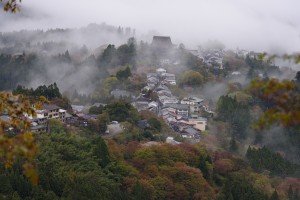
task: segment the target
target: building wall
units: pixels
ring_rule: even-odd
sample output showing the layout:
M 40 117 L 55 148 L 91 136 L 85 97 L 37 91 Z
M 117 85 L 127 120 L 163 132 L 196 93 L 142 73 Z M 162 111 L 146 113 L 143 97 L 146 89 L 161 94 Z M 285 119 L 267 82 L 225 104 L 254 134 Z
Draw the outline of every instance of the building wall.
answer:
M 206 130 L 207 122 L 206 120 L 193 119 L 189 119 L 189 121 L 185 123 L 195 126 L 193 127 L 199 130 L 204 131 Z

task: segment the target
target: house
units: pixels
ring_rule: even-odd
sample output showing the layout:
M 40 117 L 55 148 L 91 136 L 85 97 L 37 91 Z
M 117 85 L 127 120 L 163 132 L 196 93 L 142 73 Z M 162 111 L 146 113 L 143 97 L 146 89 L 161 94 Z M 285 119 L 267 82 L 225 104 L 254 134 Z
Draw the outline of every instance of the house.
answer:
M 153 101 L 149 103 L 148 106 L 149 107 L 158 107 L 158 103 L 154 101 Z
M 154 49 L 161 50 L 168 50 L 173 47 L 173 45 L 171 41 L 171 38 L 168 36 L 153 36 L 153 39 L 151 45 Z
M 68 113 L 66 113 L 65 118 L 65 123 L 70 124 L 75 124 L 76 120 L 74 116 L 73 116 Z
M 36 116 L 34 119 L 32 116 L 28 116 L 27 114 L 24 115 L 33 121 L 41 125 L 46 123 L 48 119 L 57 119 L 63 122 L 65 121 L 66 111 L 67 110 L 62 109 L 59 107 L 55 105 L 49 104 L 43 104 L 41 109 L 37 109 L 35 110 L 36 114 Z
M 200 131 L 204 131 L 206 130 L 207 122 L 207 118 L 200 117 L 198 118 L 190 118 L 186 121 L 182 121 L 184 120 L 180 121 L 180 122 L 190 125 L 194 126 L 192 127 Z
M 204 99 L 199 98 L 195 97 L 187 97 L 189 98 L 184 98 L 179 102 L 182 104 L 186 104 L 190 106 L 190 111 L 191 113 L 198 112 L 199 112 L 202 105 L 201 105 L 204 100 Z
M 181 100 L 181 104 L 196 105 L 201 105 L 201 103 L 205 100 L 200 98 L 194 97 L 187 97 L 189 98 L 184 98 Z
M 159 101 L 162 102 L 160 103 L 164 105 L 169 104 L 174 104 L 178 103 L 178 99 L 177 98 L 173 96 L 171 97 L 164 95 L 160 96 L 159 97 Z
M 148 106 L 151 101 L 147 98 L 141 95 L 140 95 L 135 99 L 134 100 L 132 104 L 138 111 L 145 110 L 146 110 L 150 107 Z
M 107 104 L 102 103 L 98 102 L 95 103 L 91 106 L 94 107 L 92 106 L 98 107 L 103 106 L 104 108 Z
M 93 120 L 97 120 L 98 116 L 99 115 L 91 114 L 87 114 L 82 117 L 88 121 Z
M 169 90 L 170 91 L 168 87 L 164 85 L 160 85 L 156 88 L 155 89 L 154 91 L 157 92 L 161 90 Z
M 151 78 L 152 77 L 158 78 L 157 77 L 157 73 L 148 73 L 147 75 L 147 79 Z
M 167 72 L 166 70 L 162 68 L 158 68 L 157 70 L 156 68 L 156 72 L 159 76 L 160 75 Z
M 147 80 L 147 85 L 151 87 L 155 87 L 159 82 L 158 78 L 156 77 L 149 77 Z
M 234 76 L 235 75 L 241 75 L 241 72 L 237 71 L 234 71 L 230 74 Z
M 249 51 L 237 48 L 235 52 L 236 53 L 238 57 L 246 58 L 246 57 L 249 52 Z
M 160 63 L 162 66 L 165 65 L 170 65 L 171 64 L 171 60 L 169 59 L 162 59 L 161 58 Z
M 31 126 L 31 131 L 34 132 L 47 132 L 48 130 L 48 129 L 47 125 L 38 125 L 36 122 L 35 124 Z
M 165 82 L 172 85 L 176 85 L 176 79 L 175 74 L 167 73 L 162 73 L 161 76 L 164 82 Z
M 200 131 L 197 130 L 197 129 L 190 127 L 186 127 L 188 128 L 184 128 L 181 132 L 181 136 L 184 138 L 190 138 L 188 139 L 196 138 L 200 138 Z
M 158 96 L 164 96 L 162 95 L 170 97 L 173 96 L 171 91 L 169 90 L 161 90 L 156 92 Z
M 165 108 L 170 108 L 176 110 L 176 114 L 188 118 L 189 114 L 189 105 L 184 104 L 172 103 L 167 103 L 169 104 L 165 104 L 164 107 Z
M 66 112 L 67 111 L 63 109 L 59 109 L 59 120 L 63 122 L 65 122 Z
M 199 51 L 197 50 L 188 50 L 190 54 L 191 53 L 193 55 L 198 57 L 199 55 Z
M 158 103 L 154 101 L 153 101 L 149 103 L 148 106 L 148 110 L 156 113 L 158 112 Z
M 84 112 L 85 106 L 81 105 L 71 105 L 72 109 L 75 114 L 82 113 Z

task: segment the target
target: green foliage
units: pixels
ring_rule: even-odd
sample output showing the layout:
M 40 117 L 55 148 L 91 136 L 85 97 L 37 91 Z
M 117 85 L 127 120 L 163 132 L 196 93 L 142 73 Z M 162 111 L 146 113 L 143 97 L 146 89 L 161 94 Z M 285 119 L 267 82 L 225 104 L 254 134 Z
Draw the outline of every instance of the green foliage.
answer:
M 48 125 L 49 131 L 51 134 L 55 134 L 64 133 L 65 129 L 64 131 L 64 125 L 60 120 L 56 119 L 49 119 L 48 121 Z
M 102 113 L 104 108 L 104 106 L 100 105 L 99 107 L 95 106 L 91 106 L 89 109 L 89 114 L 96 114 L 97 115 Z
M 131 38 L 130 40 L 129 38 L 128 44 L 124 44 L 120 46 L 116 49 L 115 46 L 110 44 L 104 51 L 102 55 L 98 58 L 99 66 L 101 67 L 105 67 L 109 66 L 113 67 L 121 65 L 122 66 L 126 65 L 128 64 L 133 66 L 135 65 L 136 49 L 136 45 L 133 38 Z
M 287 160 L 284 159 L 280 154 L 271 152 L 270 150 L 265 147 L 261 148 L 262 149 L 257 149 L 249 147 L 246 154 L 246 157 L 250 163 L 251 167 L 255 170 L 259 172 L 261 172 L 265 170 L 269 170 L 273 175 L 288 176 L 299 176 L 300 174 L 300 166 L 295 164 L 293 164 Z
M 238 150 L 238 146 L 236 140 L 234 136 L 233 135 L 230 141 L 230 148 L 229 146 L 230 151 L 235 152 Z
M 199 72 L 191 70 L 186 70 L 188 71 L 185 71 L 180 79 L 180 85 L 185 86 L 198 86 L 202 85 L 204 81 L 204 77 Z
M 100 61 L 100 65 L 106 66 L 107 65 L 114 63 L 114 59 L 116 58 L 114 58 L 116 55 L 116 50 L 114 45 L 109 44 L 108 47 L 107 47 L 99 58 Z
M 267 200 L 269 199 L 267 195 L 266 195 L 261 191 L 253 187 L 253 185 L 248 182 L 248 181 L 241 177 L 232 176 L 227 179 L 220 195 L 218 199 L 219 200 Z
M 286 127 L 294 127 L 300 129 L 300 90 L 294 82 L 285 80 L 284 81 L 280 81 L 276 79 L 271 79 L 266 81 L 264 80 L 253 80 L 249 89 L 256 98 L 261 101 L 260 103 L 264 105 L 263 109 L 266 109 L 260 118 L 257 124 L 259 128 L 271 127 L 269 126 L 274 123 L 279 123 Z
M 118 183 L 109 177 L 102 169 L 110 162 L 108 150 L 106 144 L 102 138 L 90 139 L 74 135 L 70 135 L 65 132 L 61 134 L 52 134 L 49 136 L 42 136 L 43 140 L 41 143 L 41 151 L 37 160 L 40 173 L 40 186 L 43 191 L 52 190 L 57 196 L 66 198 L 67 199 L 117 199 L 117 194 L 120 192 L 118 188 Z
M 287 194 L 288 200 L 298 200 L 300 197 L 299 191 L 298 188 L 294 190 L 293 189 L 291 185 L 290 184 L 289 189 Z
M 204 178 L 208 181 L 211 181 L 212 179 L 212 161 L 209 155 L 202 155 L 201 157 L 200 155 L 199 168 L 200 169 L 202 173 Z
M 50 100 L 56 98 L 62 98 L 62 95 L 59 90 L 59 89 L 54 81 L 54 84 L 50 84 L 49 86 L 44 85 L 37 87 L 34 91 L 31 87 L 30 89 L 23 87 L 25 86 L 18 85 L 14 91 L 13 89 L 13 94 L 16 95 L 20 95 L 31 96 L 37 99 L 41 96 L 43 96 Z
M 117 101 L 115 101 L 110 104 L 109 104 L 104 108 L 104 112 L 107 112 L 109 115 L 111 120 L 114 121 L 122 122 L 127 121 L 132 122 L 134 123 L 138 121 L 139 117 L 137 110 L 129 103 L 121 100 Z
M 147 120 L 147 121 L 151 128 L 158 132 L 160 132 L 162 130 L 162 126 L 161 122 L 157 119 L 153 117 L 151 117 L 151 118 Z
M 131 71 L 128 65 L 126 68 L 122 70 L 122 69 L 117 72 L 116 75 L 117 79 L 120 80 L 127 80 L 132 74 L 131 75 Z
M 276 189 L 272 195 L 271 194 L 270 200 L 279 200 L 279 197 L 277 192 Z
M 100 137 L 99 137 L 95 140 L 95 144 L 96 146 L 94 150 L 94 153 L 99 160 L 99 164 L 102 168 L 106 167 L 109 163 L 110 161 L 108 149 L 106 144 L 104 140 Z
M 255 58 L 250 58 L 247 54 L 247 58 L 246 56 L 245 61 L 249 67 L 249 70 L 247 74 L 247 79 L 248 77 L 251 81 L 252 80 L 257 77 L 259 72 L 266 74 L 269 73 L 275 73 L 279 74 L 280 72 L 279 67 L 271 64 L 270 60 L 264 61 L 264 58 L 266 54 L 263 53 L 258 56 L 258 58 L 254 57 Z
M 99 115 L 96 122 L 98 127 L 97 129 L 98 129 L 100 133 L 105 133 L 105 132 L 107 129 L 107 125 L 110 121 L 110 117 L 108 113 L 107 112 L 103 112 L 103 113 Z
M 233 134 L 241 138 L 246 138 L 247 130 L 247 129 L 250 124 L 250 119 L 251 121 L 249 106 L 246 104 L 237 101 L 236 98 L 232 98 L 228 96 L 221 96 L 218 101 L 217 108 L 218 119 L 225 122 L 229 122 L 232 128 L 233 132 Z

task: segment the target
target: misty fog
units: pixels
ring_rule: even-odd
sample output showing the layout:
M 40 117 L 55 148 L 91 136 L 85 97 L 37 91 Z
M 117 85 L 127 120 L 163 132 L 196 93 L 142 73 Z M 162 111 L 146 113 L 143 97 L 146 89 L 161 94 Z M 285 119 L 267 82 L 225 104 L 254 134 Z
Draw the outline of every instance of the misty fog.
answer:
M 299 24 L 300 14 L 298 10 L 300 2 L 296 0 L 290 0 L 286 1 L 278 0 L 268 0 L 264 1 L 254 0 L 248 0 L 242 1 L 234 0 L 230 1 L 218 0 L 207 1 L 201 0 L 194 0 L 182 1 L 178 0 L 170 1 L 123 0 L 103 1 L 90 0 L 86 1 L 76 1 L 66 0 L 62 2 L 58 0 L 46 1 L 30 0 L 26 0 L 21 3 L 21 12 L 13 16 L 9 13 L 1 13 L 1 31 L 8 31 L 24 29 L 72 28 L 85 26 L 90 23 L 100 23 L 104 22 L 117 26 L 129 26 L 137 29 L 137 36 L 144 40 L 148 40 L 152 37 L 144 37 L 150 32 L 158 32 L 163 35 L 171 35 L 175 44 L 183 43 L 192 48 L 209 39 L 216 39 L 223 42 L 229 48 L 236 48 L 236 47 L 260 51 L 284 52 L 286 51 L 293 52 L 299 50 L 300 40 L 299 36 L 300 32 L 300 28 Z

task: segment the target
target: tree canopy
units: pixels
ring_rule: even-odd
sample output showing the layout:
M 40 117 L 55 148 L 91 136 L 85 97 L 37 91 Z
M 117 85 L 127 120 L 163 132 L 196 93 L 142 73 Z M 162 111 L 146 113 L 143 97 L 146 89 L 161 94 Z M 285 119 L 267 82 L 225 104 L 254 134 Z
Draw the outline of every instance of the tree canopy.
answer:
M 37 175 L 33 164 L 33 160 L 36 153 L 37 149 L 34 139 L 30 131 L 31 122 L 24 115 L 25 112 L 29 115 L 35 116 L 35 112 L 30 103 L 21 96 L 15 96 L 9 93 L 1 92 L 0 95 L 0 113 L 5 113 L 7 116 L 7 120 L 0 118 L 0 161 L 2 161 L 6 168 L 12 167 L 15 162 L 20 159 L 24 159 L 25 161 L 23 165 L 24 172 L 26 176 L 31 178 L 34 183 L 37 183 Z
M 19 2 L 21 2 L 21 0 L 0 0 L 0 1 L 3 6 L 4 11 L 9 11 L 14 13 L 18 11 L 19 11 Z

